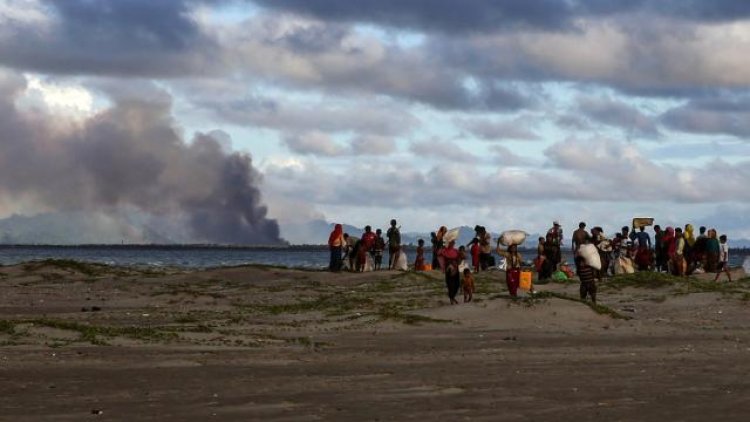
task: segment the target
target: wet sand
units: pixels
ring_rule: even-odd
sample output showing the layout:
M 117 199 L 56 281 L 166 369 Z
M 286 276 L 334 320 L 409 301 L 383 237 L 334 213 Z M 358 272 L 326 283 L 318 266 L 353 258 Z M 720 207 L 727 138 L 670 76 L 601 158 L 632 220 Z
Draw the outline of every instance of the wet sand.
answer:
M 304 271 L 256 266 L 196 271 L 142 271 L 57 261 L 0 268 L 0 420 L 19 421 L 96 419 L 138 421 L 270 420 L 293 421 L 324 420 L 746 420 L 750 402 L 750 280 L 716 284 L 703 277 L 687 281 L 650 275 L 622 276 L 600 284 L 599 308 L 577 301 L 578 283 L 538 285 L 536 298 L 509 299 L 501 271 L 479 274 L 474 303 L 449 306 L 440 274 L 383 272 L 359 274 Z M 745 276 L 737 269 L 735 279 Z

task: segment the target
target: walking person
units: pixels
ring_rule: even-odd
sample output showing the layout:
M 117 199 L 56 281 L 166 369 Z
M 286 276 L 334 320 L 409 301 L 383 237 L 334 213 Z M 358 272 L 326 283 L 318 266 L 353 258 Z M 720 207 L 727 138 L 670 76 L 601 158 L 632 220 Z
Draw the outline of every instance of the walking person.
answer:
M 455 298 L 459 290 L 461 283 L 460 274 L 458 269 L 459 265 L 459 253 L 457 249 L 455 249 L 455 241 L 450 241 L 447 247 L 441 248 L 439 254 L 444 264 L 444 270 L 446 286 L 448 291 L 448 296 L 451 304 L 458 304 L 458 302 Z
M 719 262 L 716 276 L 714 280 L 716 282 L 719 278 L 722 273 L 726 274 L 730 283 L 732 280 L 731 274 L 729 270 L 729 246 L 727 242 L 727 235 L 721 235 L 719 239 L 720 241 L 720 249 Z
M 511 245 L 505 250 L 501 249 L 500 239 L 498 239 L 496 251 L 499 255 L 505 258 L 506 262 L 506 283 L 510 295 L 513 299 L 517 297 L 517 292 L 520 282 L 520 274 L 522 262 L 522 258 L 517 249 L 517 245 Z

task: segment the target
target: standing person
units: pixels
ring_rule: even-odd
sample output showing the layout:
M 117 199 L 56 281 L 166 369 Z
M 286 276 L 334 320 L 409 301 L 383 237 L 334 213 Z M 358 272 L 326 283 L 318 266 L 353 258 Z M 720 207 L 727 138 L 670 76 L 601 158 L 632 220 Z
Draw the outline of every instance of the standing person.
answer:
M 365 232 L 364 232 L 360 241 L 361 242 L 360 247 L 358 250 L 357 258 L 358 262 L 357 268 L 359 272 L 364 272 L 366 267 L 367 261 L 367 256 L 371 254 L 375 244 L 376 240 L 376 234 L 372 230 L 371 226 L 365 226 Z
M 665 230 L 662 240 L 665 253 L 665 257 L 667 268 L 667 272 L 670 274 L 674 274 L 676 270 L 674 266 L 674 256 L 676 252 L 676 238 L 674 229 L 669 225 Z
M 354 236 L 350 236 L 348 233 L 344 233 L 343 238 L 344 236 L 345 244 L 344 246 L 345 250 L 344 259 L 348 260 L 347 261 L 349 270 L 353 272 L 356 268 L 357 257 L 358 251 L 360 244 L 360 239 Z
M 674 275 L 681 276 L 687 276 L 687 263 L 685 257 L 686 245 L 687 243 L 681 229 L 679 227 L 675 229 L 675 251 L 673 257 L 673 263 Z
M 375 242 L 372 250 L 375 268 L 376 272 L 377 271 L 382 269 L 382 264 L 385 247 L 386 247 L 384 238 L 383 238 L 381 229 L 377 229 Z
M 641 226 L 635 236 L 637 247 L 634 260 L 639 271 L 645 271 L 650 269 L 652 263 L 651 240 L 649 235 L 645 230 L 645 226 Z
M 479 226 L 480 230 L 479 240 L 480 250 L 480 266 L 482 271 L 487 270 L 491 266 L 493 266 L 492 248 L 492 244 L 491 242 L 492 238 L 490 233 L 483 226 Z
M 683 254 L 686 264 L 686 270 L 685 275 L 690 275 L 695 268 L 696 264 L 694 253 L 694 249 L 696 240 L 694 234 L 694 227 L 690 224 L 686 224 L 683 233 L 683 237 L 685 241 L 684 246 Z
M 692 253 L 692 257 L 694 268 L 702 267 L 707 272 L 715 272 L 715 266 L 719 261 L 714 262 L 714 268 L 710 269 L 707 268 L 708 263 L 707 246 L 710 236 L 710 230 L 707 234 L 707 229 L 705 226 L 699 227 L 699 234 L 695 241 Z M 715 241 L 718 245 L 718 236 Z M 716 257 L 718 261 L 718 255 Z
M 390 222 L 390 227 L 387 232 L 386 235 L 388 239 L 389 257 L 389 270 L 393 268 L 400 253 L 401 245 L 401 238 L 400 229 L 397 225 L 397 221 L 393 218 Z
M 708 230 L 708 236 L 704 235 L 703 245 L 705 252 L 704 269 L 706 273 L 712 273 L 717 271 L 720 258 L 721 249 L 719 240 L 715 229 Z M 696 240 L 696 246 L 701 238 Z
M 432 268 L 436 270 L 440 268 L 438 256 L 438 251 L 440 247 L 440 244 L 438 240 L 436 232 L 431 232 L 430 237 L 431 235 L 432 261 Z
M 441 248 L 439 254 L 443 261 L 446 285 L 448 292 L 449 299 L 451 304 L 458 304 L 458 302 L 455 298 L 460 286 L 460 274 L 458 269 L 459 261 L 458 262 L 459 255 L 458 250 L 455 249 L 455 241 L 450 241 L 447 247 Z
M 665 259 L 666 255 L 665 245 L 663 239 L 665 233 L 661 229 L 660 225 L 655 225 L 654 228 L 655 235 L 654 236 L 655 267 L 655 272 L 662 272 L 666 270 L 666 263 Z
M 470 244 L 470 254 L 472 258 L 472 266 L 475 273 L 480 271 L 480 250 L 479 241 L 477 238 L 473 238 Z
M 538 237 L 537 256 L 535 260 L 535 267 L 538 274 L 538 280 L 545 280 L 551 277 L 552 273 L 551 265 L 545 254 L 545 237 Z
M 596 301 L 596 294 L 597 290 L 596 281 L 596 270 L 587 264 L 583 259 L 576 260 L 576 269 L 580 282 L 580 286 L 579 291 L 581 300 L 585 300 L 589 296 L 594 304 Z
M 601 268 L 598 277 L 600 280 L 605 277 L 607 277 L 612 259 L 611 255 L 612 251 L 611 243 L 605 236 L 602 228 L 598 226 L 591 229 L 592 236 L 592 240 L 597 249 L 601 263 Z
M 436 235 L 436 249 L 433 250 L 433 254 L 437 256 L 438 265 L 441 271 L 445 271 L 445 260 L 441 253 L 442 249 L 444 249 L 445 245 L 444 241 L 444 237 L 447 232 L 447 227 L 441 226 L 438 231 Z
M 553 221 L 553 227 L 548 230 L 545 241 L 546 243 L 545 248 L 547 259 L 549 260 L 552 267 L 552 271 L 556 270 L 561 261 L 561 247 L 563 243 L 563 230 L 558 221 Z
M 729 246 L 727 242 L 727 235 L 721 235 L 719 239 L 720 241 L 720 247 L 719 264 L 716 276 L 714 280 L 716 282 L 723 271 L 727 275 L 729 282 L 733 281 L 729 269 Z
M 414 265 L 415 271 L 425 271 L 424 245 L 425 243 L 423 239 L 419 238 L 418 241 L 418 246 L 416 250 L 416 256 Z
M 581 245 L 588 242 L 591 238 L 588 232 L 585 230 L 586 224 L 585 222 L 580 222 L 578 229 L 574 231 L 571 242 L 572 246 L 571 251 L 575 254 L 580 246 Z
M 340 272 L 342 265 L 342 253 L 345 242 L 343 235 L 343 226 L 340 224 L 336 224 L 332 232 L 330 233 L 328 243 L 330 254 L 329 270 L 335 272 Z
M 464 277 L 462 285 L 464 298 L 464 303 L 471 302 L 473 298 L 473 294 L 475 291 L 475 285 L 473 276 L 471 270 L 467 267 L 463 272 Z
M 522 262 L 522 258 L 517 249 L 517 245 L 511 245 L 505 250 L 501 249 L 500 239 L 498 239 L 496 251 L 498 254 L 506 259 L 506 283 L 511 297 L 513 298 L 517 297 L 517 292 L 520 282 L 520 274 Z

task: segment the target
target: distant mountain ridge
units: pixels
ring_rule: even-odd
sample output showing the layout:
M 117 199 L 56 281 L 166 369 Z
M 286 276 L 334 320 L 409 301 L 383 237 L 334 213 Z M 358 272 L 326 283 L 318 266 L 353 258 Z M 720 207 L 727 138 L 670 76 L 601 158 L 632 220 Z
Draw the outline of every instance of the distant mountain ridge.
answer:
M 105 244 L 160 244 L 164 245 L 187 244 L 204 244 L 200 239 L 194 239 L 179 220 L 163 217 L 148 216 L 136 213 L 125 213 L 115 216 L 84 212 L 67 212 L 65 213 L 48 213 L 31 216 L 13 215 L 0 221 L 0 244 L 35 244 L 58 245 Z M 292 245 L 325 245 L 335 224 L 319 219 L 301 223 L 281 225 L 281 236 Z M 402 230 L 402 244 L 415 246 L 421 237 L 430 246 L 430 232 L 406 231 Z M 458 245 L 466 245 L 474 236 L 473 226 L 460 226 Z M 750 239 L 730 239 L 730 248 L 750 248 Z M 344 232 L 360 237 L 365 228 L 344 223 Z M 530 234 L 523 246 L 528 249 L 535 248 L 538 234 Z M 388 228 L 387 223 L 382 226 L 373 226 L 373 230 L 380 228 L 385 232 Z M 498 233 L 491 233 L 493 238 L 497 240 Z M 570 240 L 568 232 L 566 242 Z

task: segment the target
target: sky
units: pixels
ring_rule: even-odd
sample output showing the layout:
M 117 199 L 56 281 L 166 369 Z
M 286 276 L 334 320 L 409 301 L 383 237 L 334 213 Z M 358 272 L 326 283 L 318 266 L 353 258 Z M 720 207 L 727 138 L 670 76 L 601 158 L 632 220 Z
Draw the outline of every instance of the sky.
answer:
M 519 229 L 538 234 L 558 220 L 571 231 L 582 220 L 612 232 L 636 216 L 653 216 L 662 226 L 691 224 L 712 226 L 734 238 L 750 238 L 750 21 L 750 2 L 739 0 L 597 0 L 357 0 L 0 0 L 0 217 L 78 211 L 116 215 L 132 212 L 183 221 L 197 240 L 237 243 L 266 241 L 285 234 L 285 228 L 313 220 L 383 227 L 394 217 L 405 231 L 432 231 L 438 227 L 483 224 L 491 230 Z

